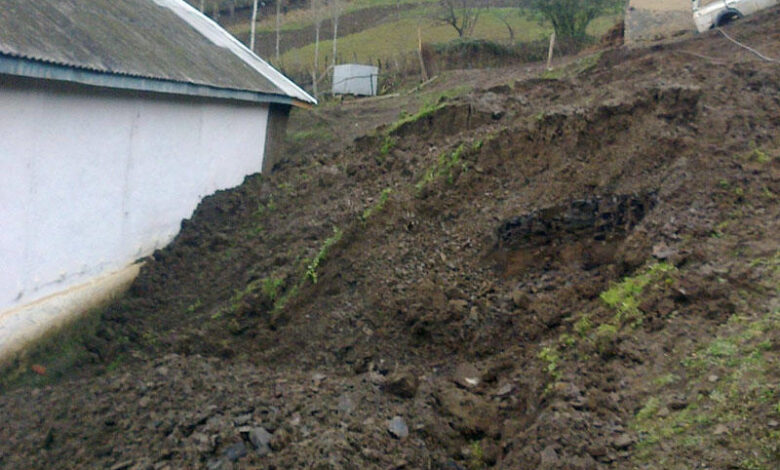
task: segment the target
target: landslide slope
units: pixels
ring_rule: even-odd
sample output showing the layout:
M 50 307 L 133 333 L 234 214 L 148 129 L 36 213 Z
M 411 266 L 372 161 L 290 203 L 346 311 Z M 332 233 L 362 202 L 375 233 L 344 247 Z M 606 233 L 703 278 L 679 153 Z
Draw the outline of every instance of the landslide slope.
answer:
M 105 310 L 82 350 L 92 362 L 56 381 L 8 388 L 0 398 L 0 465 L 4 468 L 540 468 L 777 468 L 780 413 L 780 304 L 777 297 L 780 278 L 780 66 L 760 59 L 714 32 L 695 39 L 651 49 L 605 51 L 544 74 L 530 69 L 490 70 L 441 79 L 431 100 L 343 146 L 338 141 L 298 142 L 288 160 L 272 175 L 249 177 L 241 187 L 206 198 L 170 246 L 151 257 L 129 293 Z M 337 136 L 348 136 L 412 98 L 402 97 L 325 107 L 317 114 Z M 727 33 L 768 54 L 780 50 L 780 9 L 729 27 Z M 447 91 L 466 82 L 459 97 Z

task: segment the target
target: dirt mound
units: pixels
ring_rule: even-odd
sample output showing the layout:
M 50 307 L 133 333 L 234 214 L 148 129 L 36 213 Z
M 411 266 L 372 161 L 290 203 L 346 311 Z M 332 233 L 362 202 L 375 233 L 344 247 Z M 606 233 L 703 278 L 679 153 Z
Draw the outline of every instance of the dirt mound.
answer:
M 94 361 L 72 379 L 6 390 L 0 398 L 0 464 L 5 468 L 435 468 L 444 469 L 521 468 L 772 468 L 778 461 L 777 433 L 780 416 L 778 284 L 780 161 L 780 73 L 776 67 L 712 34 L 647 50 L 616 50 L 577 60 L 542 77 L 518 76 L 516 69 L 462 75 L 477 88 L 457 96 L 443 96 L 402 114 L 393 100 L 367 101 L 362 113 L 399 118 L 332 153 L 327 145 L 301 159 L 291 155 L 274 175 L 250 177 L 241 187 L 206 198 L 174 242 L 150 258 L 129 294 L 102 313 L 102 321 L 85 348 Z M 776 12 L 730 26 L 730 32 L 759 50 L 776 50 L 780 44 Z M 348 105 L 319 111 L 334 129 L 355 127 Z

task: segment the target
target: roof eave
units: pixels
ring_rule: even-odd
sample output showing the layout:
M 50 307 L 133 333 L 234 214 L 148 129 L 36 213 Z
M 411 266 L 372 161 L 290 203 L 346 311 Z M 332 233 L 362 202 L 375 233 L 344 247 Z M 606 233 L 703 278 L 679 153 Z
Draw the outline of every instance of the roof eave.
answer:
M 255 91 L 224 88 L 201 84 L 122 74 L 115 74 L 68 66 L 20 57 L 11 56 L 0 54 L 0 74 L 4 74 L 23 77 L 61 81 L 106 88 L 167 94 L 231 100 L 259 103 L 274 103 L 292 105 L 304 108 L 310 108 L 312 104 L 284 95 L 264 93 Z

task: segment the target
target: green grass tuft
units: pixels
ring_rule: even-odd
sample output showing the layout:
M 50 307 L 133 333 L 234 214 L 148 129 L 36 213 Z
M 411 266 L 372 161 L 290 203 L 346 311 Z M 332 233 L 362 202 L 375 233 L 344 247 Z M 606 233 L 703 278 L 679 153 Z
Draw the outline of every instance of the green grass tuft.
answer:
M 305 273 L 304 278 L 309 280 L 314 284 L 316 284 L 318 280 L 318 273 L 317 271 L 322 263 L 326 258 L 332 246 L 339 242 L 343 235 L 343 231 L 337 227 L 334 227 L 334 233 L 331 237 L 327 238 L 315 257 L 308 265 Z

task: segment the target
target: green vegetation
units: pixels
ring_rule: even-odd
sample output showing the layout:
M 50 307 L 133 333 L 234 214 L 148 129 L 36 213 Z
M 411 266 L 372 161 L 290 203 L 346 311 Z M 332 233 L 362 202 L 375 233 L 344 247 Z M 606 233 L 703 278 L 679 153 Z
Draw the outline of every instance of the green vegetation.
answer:
M 636 276 L 624 278 L 622 282 L 615 284 L 609 289 L 600 295 L 601 300 L 617 311 L 613 324 L 617 327 L 626 322 L 631 322 L 631 326 L 637 326 L 642 323 L 642 313 L 639 308 L 641 296 L 647 287 L 663 279 L 671 279 L 666 275 L 676 270 L 674 266 L 667 263 L 658 263 L 650 266 L 644 271 Z
M 345 2 L 341 4 L 341 16 L 367 9 L 388 6 L 394 7 L 398 5 L 415 4 L 423 5 L 428 3 L 435 4 L 435 0 L 354 0 L 349 2 Z M 315 16 L 310 8 L 293 9 L 284 15 L 280 27 L 280 31 L 291 31 L 303 29 L 312 25 L 315 21 Z M 259 19 L 256 28 L 258 34 L 276 32 L 276 19 L 275 15 L 271 15 L 264 18 Z M 231 33 L 235 35 L 249 34 L 250 29 L 250 25 L 247 21 L 227 28 Z M 330 10 L 326 10 L 322 13 L 325 18 L 330 14 Z
M 374 205 L 367 207 L 360 216 L 360 220 L 365 223 L 367 221 L 376 214 L 382 211 L 388 200 L 390 195 L 392 192 L 392 188 L 386 188 L 381 192 L 379 197 L 377 201 Z
M 392 149 L 397 143 L 396 139 L 389 136 L 386 136 L 380 148 L 380 156 L 387 156 Z
M 191 304 L 186 308 L 186 312 L 191 314 L 196 312 L 202 305 L 201 299 L 197 299 L 196 301 Z
M 257 208 L 253 214 L 255 218 L 261 218 L 275 211 L 277 207 L 274 197 L 271 195 L 266 203 L 260 203 Z
M 656 378 L 654 381 L 655 384 L 661 386 L 661 387 L 679 382 L 682 378 L 678 375 L 673 373 L 669 373 Z
M 550 377 L 554 380 L 558 380 L 560 377 L 559 364 L 561 360 L 561 356 L 560 352 L 556 346 L 544 346 L 538 355 L 538 358 L 542 360 L 545 364 L 545 370 Z
M 461 158 L 465 149 L 465 145 L 461 144 L 456 150 L 450 153 L 444 152 L 439 155 L 435 164 L 427 169 L 424 173 L 422 178 L 416 183 L 415 188 L 418 194 L 430 183 L 443 176 L 446 176 L 446 180 L 450 184 L 454 183 L 455 169 L 459 169 L 465 172 L 468 168 L 467 162 L 463 162 Z
M 469 459 L 467 464 L 468 470 L 482 470 L 488 467 L 485 461 L 484 451 L 480 441 L 476 440 L 472 441 L 469 447 Z
M 619 330 L 617 326 L 613 324 L 605 323 L 607 324 L 602 324 L 597 328 L 592 338 L 591 338 L 596 349 L 600 354 L 604 355 L 609 354 L 612 350 L 614 343 L 617 338 Z
M 648 420 L 654 418 L 659 410 L 661 405 L 659 397 L 654 396 L 649 398 L 644 406 L 637 413 L 636 418 L 639 420 Z
M 466 86 L 459 86 L 437 93 L 423 97 L 422 104 L 415 114 L 410 114 L 405 111 L 401 111 L 399 118 L 388 127 L 385 132 L 386 136 L 380 151 L 387 149 L 388 153 L 397 143 L 395 139 L 390 136 L 406 125 L 417 122 L 430 116 L 447 106 L 447 102 L 467 94 L 472 91 L 472 87 Z
M 363 63 L 374 62 L 378 59 L 384 60 L 409 54 L 417 50 L 418 44 L 417 30 L 422 17 L 422 41 L 428 44 L 445 43 L 457 39 L 457 34 L 451 26 L 424 19 L 431 8 L 421 8 L 402 12 L 400 20 L 386 22 L 360 32 L 342 37 L 338 39 L 338 55 Z M 525 42 L 548 38 L 553 28 L 547 23 L 541 23 L 521 14 L 519 9 L 505 9 L 509 12 L 506 17 L 515 34 L 514 41 Z M 509 39 L 506 26 L 496 15 L 481 15 L 471 37 L 493 41 L 505 41 Z M 304 47 L 287 51 L 279 58 L 285 70 L 294 71 L 309 70 L 313 62 L 314 52 L 314 45 L 310 44 Z M 600 17 L 590 23 L 587 33 L 598 37 L 615 24 L 620 16 L 609 14 Z M 332 50 L 332 40 L 320 41 L 320 52 L 325 53 Z
M 435 102 L 427 102 L 422 105 L 416 114 L 410 115 L 403 113 L 402 114 L 397 121 L 390 125 L 386 132 L 389 135 L 395 133 L 403 126 L 410 123 L 416 122 L 429 116 L 430 116 L 437 111 L 444 108 L 446 104 L 442 99 Z
M 281 311 L 285 306 L 289 300 L 294 298 L 298 295 L 299 289 L 299 284 L 296 284 L 279 296 L 274 303 L 273 308 L 273 313 L 277 313 Z
M 380 147 L 378 155 L 375 158 L 376 162 L 380 165 L 384 163 L 391 150 L 396 146 L 397 140 L 389 135 L 386 135 Z
M 288 141 L 294 144 L 300 144 L 313 141 L 329 142 L 334 140 L 335 138 L 330 130 L 324 127 L 317 127 L 309 129 L 295 132 L 287 136 Z
M 700 346 L 681 362 L 686 380 L 686 393 L 693 398 L 675 407 L 666 402 L 661 389 L 668 384 L 680 381 L 680 376 L 669 373 L 653 381 L 659 388 L 648 399 L 636 415 L 632 426 L 640 436 L 635 457 L 640 462 L 653 461 L 665 468 L 671 468 L 658 461 L 658 455 L 673 454 L 675 448 L 695 447 L 707 449 L 722 446 L 738 459 L 733 468 L 771 469 L 780 457 L 780 432 L 769 427 L 754 424 L 766 422 L 768 416 L 778 417 L 780 413 L 780 381 L 776 372 L 780 369 L 780 359 L 772 350 L 772 337 L 780 326 L 780 310 L 761 316 L 733 315 L 714 339 Z M 711 384 L 703 389 L 701 384 Z
M 780 249 L 771 256 L 757 258 L 751 261 L 750 266 L 753 267 L 763 267 L 768 268 L 769 274 L 774 277 L 775 276 L 780 275 Z M 779 286 L 773 286 L 776 288 Z
M 634 328 L 640 325 L 644 314 L 639 308 L 642 299 L 649 289 L 665 280 L 671 281 L 670 274 L 677 270 L 673 266 L 665 263 L 656 263 L 649 266 L 633 277 L 626 277 L 620 282 L 614 284 L 599 297 L 608 306 L 617 312 L 607 322 L 596 324 L 590 314 L 581 314 L 572 325 L 573 334 L 563 332 L 553 344 L 545 346 L 537 356 L 546 363 L 545 369 L 553 380 L 560 378 L 560 362 L 566 360 L 581 360 L 589 358 L 589 353 L 582 353 L 590 347 L 603 357 L 612 356 L 622 327 L 627 326 Z M 577 345 L 586 345 L 585 349 L 577 349 Z
M 741 157 L 745 160 L 763 165 L 770 163 L 779 155 L 778 149 L 770 150 L 772 149 L 761 148 L 757 146 L 753 143 L 751 146 L 751 151 Z
M 0 391 L 23 386 L 38 387 L 53 383 L 73 373 L 79 364 L 90 362 L 93 358 L 85 346 L 94 337 L 101 320 L 101 308 L 90 311 L 48 333 L 11 362 L 0 365 Z M 129 340 L 122 336 L 114 346 L 119 346 Z M 120 354 L 114 358 L 115 364 L 113 368 L 123 360 Z M 113 369 L 109 367 L 105 370 L 109 372 Z
M 582 315 L 573 326 L 574 330 L 581 338 L 585 338 L 588 334 L 593 328 L 593 324 L 587 315 Z
M 550 70 L 546 70 L 541 74 L 541 78 L 549 80 L 554 80 L 575 77 L 592 69 L 597 65 L 603 53 L 601 51 L 583 57 L 563 66 Z M 541 111 L 536 119 L 540 121 L 544 114 Z
M 270 301 L 274 303 L 278 300 L 280 291 L 284 283 L 284 279 L 280 277 L 275 277 L 271 276 L 263 280 L 261 288 L 262 292 Z
M 337 227 L 334 227 L 334 232 L 332 236 L 326 239 L 317 254 L 307 267 L 304 277 L 309 280 L 314 284 L 316 284 L 318 280 L 318 275 L 317 271 L 321 264 L 326 258 L 332 246 L 339 242 L 343 235 L 343 231 Z
M 212 319 L 218 319 L 225 315 L 233 316 L 237 315 L 245 299 L 252 294 L 258 291 L 263 281 L 262 279 L 255 279 L 247 284 L 244 288 L 235 290 L 229 301 L 229 305 L 212 315 Z
M 604 14 L 617 12 L 624 6 L 624 2 L 617 0 L 582 0 L 578 1 L 562 0 L 530 0 L 529 7 L 543 18 L 553 25 L 558 38 L 581 40 L 585 38 L 588 27 L 592 20 Z

